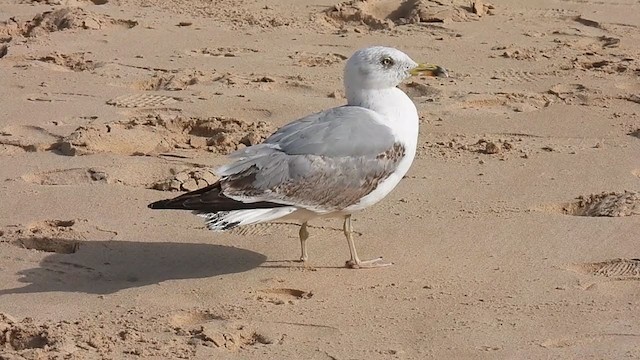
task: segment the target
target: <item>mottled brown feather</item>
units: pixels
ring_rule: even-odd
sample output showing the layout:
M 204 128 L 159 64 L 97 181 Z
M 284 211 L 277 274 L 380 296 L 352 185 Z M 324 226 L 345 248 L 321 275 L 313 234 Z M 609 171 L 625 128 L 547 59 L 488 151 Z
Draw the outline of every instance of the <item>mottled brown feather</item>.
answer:
M 227 196 L 236 197 L 259 197 L 269 201 L 294 205 L 311 209 L 340 210 L 357 203 L 364 197 L 377 188 L 381 182 L 388 178 L 394 171 L 406 152 L 405 147 L 399 143 L 395 143 L 392 147 L 372 158 L 363 156 L 359 157 L 328 157 L 313 155 L 302 155 L 309 163 L 311 171 L 301 176 L 291 178 L 268 189 L 260 189 L 253 186 L 255 177 L 256 168 L 252 167 L 241 173 L 230 176 L 222 180 L 223 191 Z

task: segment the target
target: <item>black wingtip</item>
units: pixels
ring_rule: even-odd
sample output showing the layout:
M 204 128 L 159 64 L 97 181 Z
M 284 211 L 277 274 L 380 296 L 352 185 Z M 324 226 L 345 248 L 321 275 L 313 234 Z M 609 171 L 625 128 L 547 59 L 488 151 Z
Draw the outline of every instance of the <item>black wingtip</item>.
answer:
M 148 204 L 148 208 L 153 209 L 165 209 L 166 207 L 167 200 L 162 200 L 158 201 Z
M 204 188 L 183 194 L 173 198 L 156 201 L 148 204 L 148 208 L 153 209 L 190 210 L 194 210 L 205 213 L 213 213 L 221 211 L 226 211 L 254 209 L 276 208 L 290 205 L 267 202 L 244 203 L 227 197 L 221 193 L 221 184 L 218 182 Z

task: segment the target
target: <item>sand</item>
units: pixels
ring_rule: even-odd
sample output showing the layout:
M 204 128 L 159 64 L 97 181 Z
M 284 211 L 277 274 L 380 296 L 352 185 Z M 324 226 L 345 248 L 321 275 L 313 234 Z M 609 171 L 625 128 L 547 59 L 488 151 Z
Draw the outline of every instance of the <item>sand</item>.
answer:
M 640 81 L 640 5 L 637 1 L 497 0 L 471 3 L 457 0 L 251 1 L 11 0 L 0 3 L 0 359 L 640 359 Z M 418 154 L 408 175 L 385 201 L 355 216 L 356 241 L 362 259 L 383 255 L 394 266 L 375 270 L 344 269 L 349 252 L 338 220 L 316 221 L 310 228 L 310 268 L 299 264 L 298 226 L 286 223 L 263 224 L 217 235 L 205 229 L 200 219 L 187 213 L 148 210 L 147 203 L 216 182 L 209 168 L 224 163 L 226 153 L 261 141 L 277 127 L 306 114 L 344 103 L 341 74 L 345 60 L 357 48 L 375 44 L 397 47 L 417 60 L 444 65 L 452 74 L 449 79 L 415 78 L 401 86 L 416 102 L 421 118 Z

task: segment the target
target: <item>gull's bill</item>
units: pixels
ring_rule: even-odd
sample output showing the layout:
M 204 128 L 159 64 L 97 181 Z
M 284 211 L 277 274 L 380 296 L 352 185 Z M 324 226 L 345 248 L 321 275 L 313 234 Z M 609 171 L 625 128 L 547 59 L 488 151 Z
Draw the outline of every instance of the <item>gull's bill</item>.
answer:
M 444 68 L 438 65 L 432 64 L 419 64 L 414 68 L 408 71 L 413 76 L 423 76 L 444 77 L 449 77 L 448 71 Z

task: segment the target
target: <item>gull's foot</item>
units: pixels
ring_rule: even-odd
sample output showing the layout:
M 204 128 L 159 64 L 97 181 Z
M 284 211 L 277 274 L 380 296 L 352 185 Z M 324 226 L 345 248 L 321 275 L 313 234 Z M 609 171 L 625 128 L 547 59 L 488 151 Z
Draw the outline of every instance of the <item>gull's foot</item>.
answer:
M 306 270 L 313 271 L 317 271 L 317 269 L 312 265 L 308 262 L 308 258 L 309 257 L 305 258 L 302 257 L 298 260 L 295 261 L 302 264 L 301 269 Z
M 346 261 L 346 267 L 354 269 L 375 268 L 381 267 L 385 267 L 393 265 L 393 263 L 384 261 L 382 257 L 380 257 L 375 259 L 363 261 L 358 261 L 350 260 Z

